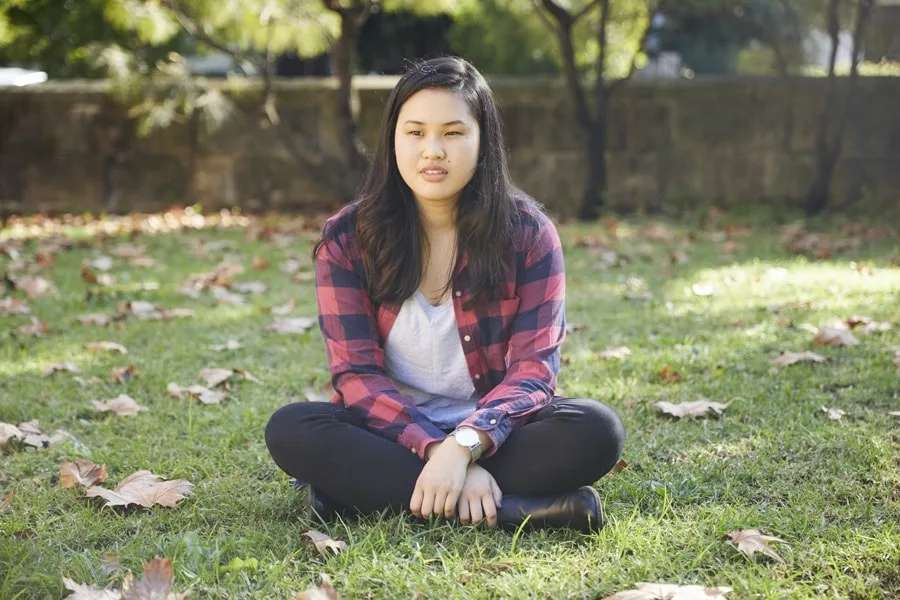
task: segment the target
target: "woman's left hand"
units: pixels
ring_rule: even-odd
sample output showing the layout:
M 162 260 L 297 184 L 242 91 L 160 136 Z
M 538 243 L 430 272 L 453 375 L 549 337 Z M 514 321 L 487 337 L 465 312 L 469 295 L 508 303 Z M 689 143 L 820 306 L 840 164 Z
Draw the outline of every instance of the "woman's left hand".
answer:
M 454 517 L 458 499 L 467 475 L 467 469 L 471 459 L 471 452 L 459 444 L 451 437 L 426 449 L 428 459 L 417 480 L 410 502 L 410 511 L 419 518 L 429 518 L 432 514 L 450 519 Z

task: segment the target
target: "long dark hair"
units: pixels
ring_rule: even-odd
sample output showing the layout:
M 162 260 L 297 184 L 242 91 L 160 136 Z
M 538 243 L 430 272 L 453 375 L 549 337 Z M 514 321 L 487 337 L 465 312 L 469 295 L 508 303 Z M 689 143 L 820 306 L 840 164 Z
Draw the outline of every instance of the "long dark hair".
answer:
M 468 105 L 480 128 L 480 149 L 475 174 L 461 192 L 457 207 L 457 250 L 454 272 L 463 252 L 467 253 L 471 297 L 466 304 L 468 309 L 481 301 L 496 300 L 504 279 L 505 265 L 512 252 L 513 232 L 518 216 L 517 202 L 530 202 L 529 198 L 514 186 L 510 178 L 500 116 L 491 91 L 483 76 L 469 62 L 457 57 L 445 56 L 413 63 L 392 90 L 383 114 L 378 141 L 372 163 L 355 201 L 357 205 L 356 232 L 362 253 L 368 295 L 375 304 L 401 302 L 414 294 L 422 279 L 423 256 L 427 241 L 412 191 L 402 179 L 395 161 L 394 134 L 401 106 L 413 95 L 423 89 L 445 89 L 458 94 Z

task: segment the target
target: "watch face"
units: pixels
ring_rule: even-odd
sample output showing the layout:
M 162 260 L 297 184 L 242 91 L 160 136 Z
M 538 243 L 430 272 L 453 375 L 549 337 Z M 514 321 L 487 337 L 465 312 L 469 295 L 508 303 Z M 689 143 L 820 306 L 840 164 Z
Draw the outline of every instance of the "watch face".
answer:
M 479 437 L 476 431 L 469 429 L 462 429 L 456 432 L 456 437 L 460 444 L 469 447 L 473 447 L 479 443 Z

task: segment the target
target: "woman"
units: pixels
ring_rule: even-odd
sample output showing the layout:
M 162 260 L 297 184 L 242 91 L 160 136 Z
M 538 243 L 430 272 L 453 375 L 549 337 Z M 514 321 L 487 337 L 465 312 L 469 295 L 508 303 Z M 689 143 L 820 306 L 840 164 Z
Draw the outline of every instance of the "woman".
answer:
M 310 506 L 322 518 L 391 509 L 408 510 L 421 519 L 438 516 L 468 524 L 572 528 L 591 533 L 604 525 L 599 496 L 591 484 L 609 471 L 621 455 L 626 431 L 615 412 L 595 400 L 554 397 L 565 329 L 563 252 L 556 229 L 538 205 L 510 182 L 499 115 L 487 83 L 471 64 L 458 58 L 443 57 L 417 63 L 402 77 L 388 99 L 373 163 L 357 199 L 328 220 L 314 249 L 318 310 L 335 393 L 331 403 L 293 403 L 275 412 L 266 428 L 266 441 L 273 459 L 283 471 L 310 485 Z

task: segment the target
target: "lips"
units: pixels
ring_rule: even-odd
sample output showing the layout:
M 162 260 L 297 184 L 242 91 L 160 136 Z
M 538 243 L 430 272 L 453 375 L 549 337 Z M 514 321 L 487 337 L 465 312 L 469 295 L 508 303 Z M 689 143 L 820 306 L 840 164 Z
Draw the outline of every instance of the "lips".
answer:
M 423 179 L 430 182 L 438 182 L 447 177 L 448 171 L 441 167 L 431 165 L 420 170 L 419 172 Z

